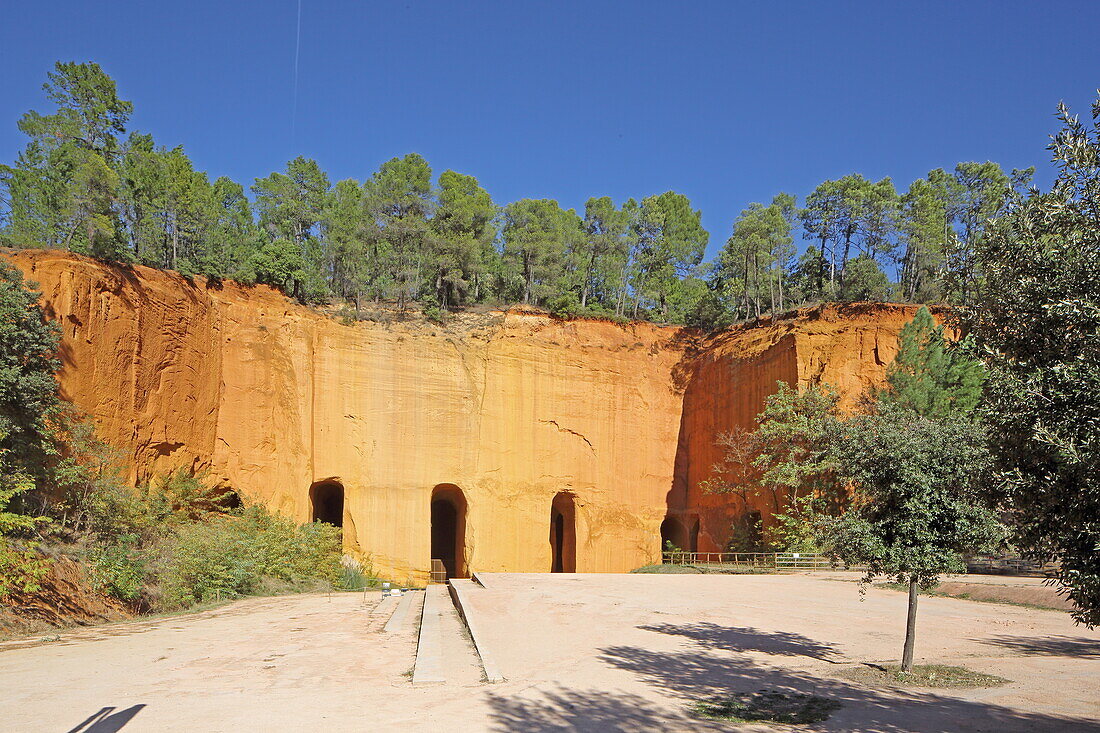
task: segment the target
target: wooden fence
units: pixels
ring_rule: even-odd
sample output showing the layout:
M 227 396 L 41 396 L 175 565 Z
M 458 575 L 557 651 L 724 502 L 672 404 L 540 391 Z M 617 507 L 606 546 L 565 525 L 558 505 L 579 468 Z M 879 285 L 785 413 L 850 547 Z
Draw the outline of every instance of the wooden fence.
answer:
M 704 565 L 720 569 L 738 570 L 750 572 L 757 571 L 828 569 L 833 567 L 829 559 L 823 555 L 804 553 L 755 553 L 693 552 L 672 551 L 664 552 L 662 560 L 664 564 L 691 565 Z

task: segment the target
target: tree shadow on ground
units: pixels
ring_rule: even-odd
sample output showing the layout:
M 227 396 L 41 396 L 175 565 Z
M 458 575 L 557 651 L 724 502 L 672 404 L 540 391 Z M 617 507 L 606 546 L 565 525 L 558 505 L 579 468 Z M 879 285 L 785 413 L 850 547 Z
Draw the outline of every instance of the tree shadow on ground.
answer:
M 741 655 L 713 655 L 704 650 L 665 653 L 637 647 L 618 646 L 602 649 L 600 659 L 610 666 L 632 672 L 649 686 L 670 697 L 679 698 L 682 707 L 701 699 L 767 690 L 790 694 L 815 695 L 840 702 L 843 707 L 821 726 L 826 730 L 880 733 L 961 731 L 1047 731 L 1100 729 L 1100 721 L 1020 711 L 996 705 L 930 693 L 872 689 L 827 676 L 759 664 Z
M 521 696 L 489 695 L 494 731 L 644 731 L 729 730 L 731 724 L 691 719 L 688 710 L 693 703 L 712 698 L 766 690 L 785 694 L 814 695 L 839 702 L 842 707 L 814 729 L 868 733 L 940 733 L 944 731 L 1067 731 L 1100 730 L 1100 720 L 1021 711 L 990 703 L 920 691 L 869 688 L 822 673 L 795 670 L 759 663 L 741 652 L 749 650 L 828 661 L 823 656 L 835 652 L 835 647 L 792 634 L 774 634 L 743 628 L 726 629 L 711 624 L 665 625 L 644 628 L 692 640 L 688 650 L 665 652 L 634 646 L 610 646 L 599 650 L 599 660 L 611 668 L 631 672 L 652 694 L 644 696 L 612 689 L 570 689 L 563 687 L 547 693 L 525 693 Z
M 130 722 L 146 705 L 138 704 L 126 709 L 116 712 L 114 707 L 104 707 L 72 729 L 67 733 L 115 733 L 120 730 Z
M 1059 636 L 1043 637 L 1030 637 L 996 636 L 996 637 L 977 639 L 982 644 L 1001 647 L 1018 653 L 1023 656 L 1062 656 L 1083 659 L 1100 659 L 1100 640 L 1078 637 Z
M 620 731 L 624 732 L 681 730 L 691 721 L 636 695 L 612 690 L 575 690 L 559 688 L 555 691 L 538 693 L 538 697 L 525 697 L 490 694 L 488 698 L 494 730 L 504 732 L 547 733 L 551 731 L 576 731 L 596 733 L 607 731 Z
M 705 649 L 738 652 L 756 651 L 779 656 L 803 656 L 818 660 L 836 663 L 842 662 L 834 657 L 841 653 L 834 645 L 820 642 L 796 633 L 786 632 L 767 632 L 749 627 L 727 627 L 712 623 L 703 622 L 687 625 L 664 624 L 639 626 L 640 629 L 657 633 L 686 637 Z

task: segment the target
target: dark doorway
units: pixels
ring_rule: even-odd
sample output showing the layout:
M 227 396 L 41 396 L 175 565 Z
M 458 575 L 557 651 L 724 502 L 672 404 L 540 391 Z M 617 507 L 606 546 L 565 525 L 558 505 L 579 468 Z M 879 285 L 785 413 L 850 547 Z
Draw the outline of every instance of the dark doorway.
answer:
M 684 531 L 678 519 L 674 517 L 669 516 L 661 523 L 661 551 L 666 552 L 670 550 L 670 545 L 677 550 L 687 551 L 684 546 Z
M 678 516 L 668 515 L 661 525 L 661 551 L 666 553 L 669 549 L 668 542 L 672 544 L 676 550 L 687 552 L 698 552 L 698 537 L 700 530 L 700 521 L 698 515 L 684 515 Z
M 560 492 L 554 497 L 551 508 L 550 529 L 550 540 L 552 556 L 552 563 L 551 572 L 558 573 L 571 573 L 576 572 L 576 546 L 575 507 L 574 496 L 568 492 Z
M 467 504 L 461 490 L 456 486 L 449 484 L 441 484 L 433 490 L 431 505 L 431 558 L 441 560 L 446 568 L 448 578 L 464 578 L 467 574 L 465 551 L 465 525 Z
M 344 510 L 344 488 L 339 482 L 329 480 L 316 483 L 310 488 L 310 496 L 314 521 L 327 523 L 337 527 L 342 527 Z

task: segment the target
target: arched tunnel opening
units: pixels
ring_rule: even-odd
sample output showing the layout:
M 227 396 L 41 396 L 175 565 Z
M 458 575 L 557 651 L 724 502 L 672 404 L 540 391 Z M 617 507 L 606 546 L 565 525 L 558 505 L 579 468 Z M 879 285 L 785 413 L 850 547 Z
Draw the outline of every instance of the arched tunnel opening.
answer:
M 431 558 L 441 560 L 446 570 L 448 578 L 462 578 L 467 576 L 465 544 L 465 531 L 467 503 L 461 489 L 452 484 L 442 484 L 435 487 L 432 494 L 430 511 L 431 531 Z
M 312 509 L 312 521 L 326 523 L 338 527 L 343 527 L 344 501 L 344 487 L 338 482 L 329 480 L 316 483 L 310 488 L 310 497 Z
M 550 524 L 550 540 L 552 557 L 551 572 L 560 573 L 576 573 L 576 520 L 574 496 L 568 492 L 559 492 L 552 500 Z
M 661 549 L 662 553 L 669 551 L 670 547 L 676 551 L 689 552 L 698 552 L 698 536 L 700 529 L 700 522 L 698 516 L 676 516 L 670 515 L 665 518 L 661 525 Z

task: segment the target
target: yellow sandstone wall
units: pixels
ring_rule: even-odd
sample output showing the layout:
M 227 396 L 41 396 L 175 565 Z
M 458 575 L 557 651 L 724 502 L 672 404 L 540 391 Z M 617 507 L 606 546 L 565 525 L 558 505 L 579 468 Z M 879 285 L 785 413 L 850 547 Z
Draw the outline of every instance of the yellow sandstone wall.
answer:
M 524 312 L 461 315 L 441 326 L 421 321 L 346 324 L 298 305 L 269 288 L 210 283 L 144 267 L 113 267 L 61 251 L 3 252 L 41 290 L 43 306 L 62 326 L 62 394 L 92 416 L 102 437 L 122 450 L 134 482 L 184 466 L 303 522 L 311 519 L 310 486 L 327 478 L 345 487 L 344 537 L 347 551 L 371 558 L 377 570 L 395 580 L 422 583 L 430 564 L 430 494 L 440 483 L 458 486 L 467 501 L 465 562 L 474 571 L 550 571 L 550 505 L 558 491 L 575 495 L 577 572 L 622 572 L 659 559 L 661 522 L 669 515 L 686 524 L 700 519 L 699 550 L 719 549 L 728 537 L 731 518 L 743 510 L 738 500 L 702 494 L 698 486 L 719 456 L 714 437 L 736 425 L 749 426 L 777 380 L 832 383 L 849 403 L 881 379 L 897 348 L 897 333 L 914 308 L 876 305 L 827 306 L 754 328 L 740 328 L 707 340 L 690 330 L 652 325 L 560 320 Z
M 424 322 L 345 324 L 297 305 L 267 287 L 246 288 L 227 282 L 220 287 L 153 269 L 111 267 L 63 252 L 22 251 L 6 254 L 40 290 L 45 308 L 63 326 L 61 384 L 64 395 L 92 415 L 103 438 L 125 450 L 133 481 L 183 464 L 301 521 L 312 517 L 308 494 L 312 482 L 335 477 L 345 486 L 345 544 L 349 551 L 369 555 L 381 573 L 399 580 L 424 581 L 430 558 L 430 495 L 442 483 L 458 485 L 467 500 L 466 561 L 471 570 L 549 571 L 551 565 L 550 514 L 554 494 L 570 490 L 576 497 L 577 571 L 626 571 L 659 557 L 659 529 L 672 476 L 682 399 L 671 376 L 690 337 L 680 329 L 586 321 L 565 322 L 534 314 L 496 313 L 458 318 L 445 328 Z

